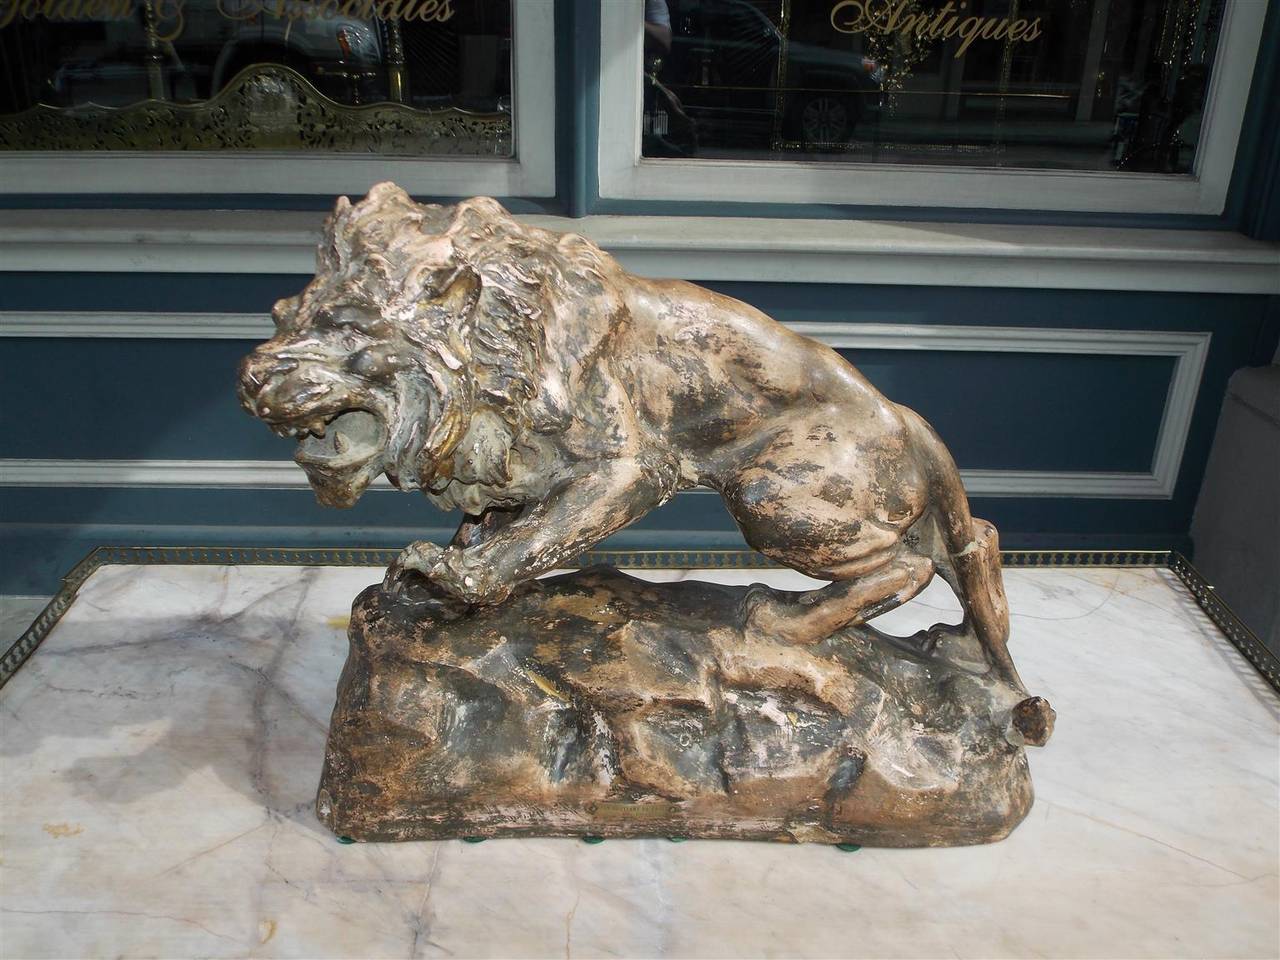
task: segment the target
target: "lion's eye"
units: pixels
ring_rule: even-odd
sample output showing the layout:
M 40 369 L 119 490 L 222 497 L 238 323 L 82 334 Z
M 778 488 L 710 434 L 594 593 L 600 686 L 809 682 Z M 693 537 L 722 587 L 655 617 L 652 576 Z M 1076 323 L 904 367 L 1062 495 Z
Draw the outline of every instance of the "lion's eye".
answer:
M 355 305 L 339 305 L 330 309 L 331 322 L 345 334 L 356 332 L 368 333 L 371 327 L 376 321 L 376 315 L 367 310 Z
M 351 359 L 349 363 L 349 369 L 357 375 L 369 379 L 386 375 L 394 358 L 388 356 L 378 349 L 374 348 L 359 351 Z

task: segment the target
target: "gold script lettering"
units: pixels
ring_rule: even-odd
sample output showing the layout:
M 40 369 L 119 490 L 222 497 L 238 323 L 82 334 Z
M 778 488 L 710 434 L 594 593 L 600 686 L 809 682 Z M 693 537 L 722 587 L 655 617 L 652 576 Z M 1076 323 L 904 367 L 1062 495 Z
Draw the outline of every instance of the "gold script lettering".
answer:
M 949 0 L 937 10 L 912 11 L 908 9 L 912 0 L 837 0 L 831 8 L 829 19 L 832 28 L 841 33 L 854 34 L 874 32 L 886 35 L 898 34 L 905 40 L 912 34 L 919 39 L 949 39 L 958 35 L 961 41 L 954 56 L 961 59 L 973 43 L 979 40 L 1000 40 L 1007 37 L 1010 41 L 1030 42 L 1041 36 L 1040 17 L 1031 21 L 963 14 L 969 5 L 968 0 Z
M 955 54 L 955 58 L 961 58 L 978 35 L 984 21 L 977 17 L 969 17 L 962 22 L 958 32 L 962 41 Z
M 180 36 L 185 25 L 185 18 L 183 10 L 185 0 L 155 0 L 154 6 L 156 22 L 156 37 L 161 42 L 171 42 Z
M 448 22 L 457 13 L 452 0 L 215 0 L 215 10 L 226 20 L 241 21 L 264 15 L 290 22 L 340 18 L 379 19 L 390 21 Z M 45 19 L 58 22 L 132 19 L 134 12 L 134 0 L 0 0 L 0 29 L 17 20 Z M 185 26 L 185 0 L 154 0 L 155 21 L 158 41 L 169 43 L 179 38 Z

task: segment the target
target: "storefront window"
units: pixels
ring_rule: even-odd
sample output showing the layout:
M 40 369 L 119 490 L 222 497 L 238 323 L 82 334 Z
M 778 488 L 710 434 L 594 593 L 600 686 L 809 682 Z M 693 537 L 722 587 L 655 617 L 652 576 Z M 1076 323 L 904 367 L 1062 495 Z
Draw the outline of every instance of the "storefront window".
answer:
M 512 0 L 0 0 L 0 150 L 300 151 L 411 156 L 455 155 L 506 158 L 514 155 L 512 112 Z
M 1193 171 L 1205 102 L 1226 0 L 646 0 L 644 7 L 644 91 L 642 151 L 646 158 L 778 159 L 1055 170 L 1186 174 Z

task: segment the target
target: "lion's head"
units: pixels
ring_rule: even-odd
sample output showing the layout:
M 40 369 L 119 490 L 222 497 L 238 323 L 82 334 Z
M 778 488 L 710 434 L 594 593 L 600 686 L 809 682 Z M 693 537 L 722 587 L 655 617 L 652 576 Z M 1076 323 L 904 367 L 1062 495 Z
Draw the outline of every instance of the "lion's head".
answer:
M 383 183 L 355 205 L 340 197 L 319 247 L 317 275 L 300 295 L 279 301 L 273 311 L 277 334 L 246 357 L 240 369 L 239 394 L 244 409 L 267 422 L 280 435 L 298 438 L 295 460 L 303 467 L 321 503 L 349 507 L 381 472 L 399 487 L 443 494 L 451 482 L 499 485 L 506 481 L 511 442 L 527 428 L 548 429 L 548 410 L 537 402 L 543 338 L 542 313 L 550 307 L 548 289 L 567 261 L 554 235 L 521 225 L 493 200 L 480 197 L 451 206 L 419 205 L 393 184 Z M 478 417 L 499 427 L 486 429 L 478 456 L 453 456 Z M 579 239 L 572 255 L 587 269 L 594 248 Z M 464 461 L 466 477 L 457 473 L 455 460 Z

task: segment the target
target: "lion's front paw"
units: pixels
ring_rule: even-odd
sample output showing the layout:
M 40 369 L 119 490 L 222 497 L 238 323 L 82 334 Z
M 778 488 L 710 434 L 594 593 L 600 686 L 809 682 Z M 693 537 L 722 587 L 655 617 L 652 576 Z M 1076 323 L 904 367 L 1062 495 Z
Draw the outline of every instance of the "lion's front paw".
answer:
M 449 589 L 469 603 L 475 605 L 493 605 L 506 599 L 512 593 L 513 585 L 499 580 L 488 569 L 469 563 L 460 550 L 458 557 L 447 556 L 442 566 L 446 572 L 441 574 L 449 579 Z
M 384 582 L 384 588 L 393 593 L 403 593 L 404 585 L 424 577 L 433 592 L 454 599 L 459 603 L 470 606 L 494 604 L 506 598 L 511 593 L 511 586 L 495 578 L 487 565 L 479 564 L 469 550 L 455 546 L 443 548 L 426 541 L 415 543 L 406 548 L 388 570 Z
M 468 602 L 448 588 L 447 579 L 440 576 L 444 566 L 445 550 L 432 543 L 423 541 L 414 543 L 405 549 L 387 569 L 383 583 L 384 592 L 401 604 L 407 604 L 424 614 L 445 620 L 451 620 L 464 615 L 469 607 Z
M 417 573 L 428 579 L 432 579 L 434 571 L 439 563 L 444 552 L 438 545 L 425 541 L 413 542 L 403 550 L 388 568 L 384 580 L 384 587 L 392 589 L 403 584 L 411 573 Z
M 417 571 L 430 578 L 435 570 L 442 563 L 446 550 L 429 541 L 419 541 L 410 544 L 401 553 L 398 559 L 399 565 L 404 569 Z
M 388 567 L 384 576 L 383 590 L 395 596 L 402 596 L 409 584 L 424 581 L 434 581 L 437 568 L 440 564 L 444 550 L 437 545 L 426 541 L 413 542 L 402 551 Z

